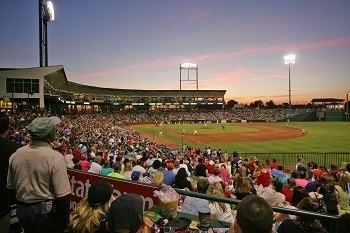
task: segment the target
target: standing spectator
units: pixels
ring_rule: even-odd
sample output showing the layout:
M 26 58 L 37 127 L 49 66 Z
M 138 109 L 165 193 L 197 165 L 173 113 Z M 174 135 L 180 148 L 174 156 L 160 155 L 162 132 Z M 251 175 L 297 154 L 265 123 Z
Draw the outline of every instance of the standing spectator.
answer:
M 258 196 L 253 195 L 245 197 L 238 205 L 237 208 L 237 214 L 235 220 L 231 224 L 230 228 L 229 233 L 271 233 L 272 229 L 273 221 L 273 212 L 271 206 L 262 198 Z
M 9 191 L 6 186 L 7 184 L 7 176 L 9 161 L 10 156 L 21 146 L 14 142 L 7 139 L 8 134 L 9 130 L 9 118 L 5 113 L 1 112 L 0 115 L 0 155 L 1 153 L 0 160 L 0 232 L 7 233 L 9 232 L 10 221 L 10 217 L 11 213 L 10 214 L 11 195 Z
M 49 233 L 63 232 L 68 222 L 69 210 L 69 200 L 68 196 L 71 192 L 65 161 L 62 155 L 52 149 L 50 145 L 54 140 L 56 133 L 56 125 L 61 121 L 56 117 L 44 117 L 35 119 L 28 125 L 28 130 L 32 137 L 33 142 L 19 149 L 10 157 L 7 188 L 13 189 L 16 193 L 17 205 L 17 216 L 26 233 L 32 233 L 51 232 Z
M 233 153 L 233 159 L 231 163 L 231 174 L 234 175 L 235 175 L 238 170 L 241 166 L 243 162 L 241 158 L 235 150 Z

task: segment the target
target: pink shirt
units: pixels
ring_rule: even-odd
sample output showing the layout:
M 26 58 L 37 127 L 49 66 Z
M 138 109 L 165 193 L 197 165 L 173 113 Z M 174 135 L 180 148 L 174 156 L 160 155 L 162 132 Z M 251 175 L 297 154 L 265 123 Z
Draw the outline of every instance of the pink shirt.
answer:
M 308 180 L 304 179 L 296 178 L 298 179 L 295 179 L 296 186 L 304 187 L 310 182 Z
M 81 166 L 83 171 L 88 171 L 90 168 L 90 163 L 86 160 L 82 160 L 79 162 Z

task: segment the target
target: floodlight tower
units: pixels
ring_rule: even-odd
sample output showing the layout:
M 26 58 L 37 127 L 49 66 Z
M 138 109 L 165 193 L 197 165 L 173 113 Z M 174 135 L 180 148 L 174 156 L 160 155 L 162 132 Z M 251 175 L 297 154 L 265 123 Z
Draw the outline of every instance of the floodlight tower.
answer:
M 185 62 L 187 63 L 181 63 L 180 66 L 180 91 L 182 88 L 182 82 L 187 81 L 196 82 L 196 90 L 198 90 L 198 64 L 191 63 Z M 190 79 L 190 70 L 194 70 L 196 71 L 196 75 L 195 79 Z M 182 70 L 187 70 L 187 79 L 182 79 Z
M 289 109 L 291 109 L 291 85 L 290 68 L 290 64 L 295 64 L 296 56 L 293 54 L 289 54 L 284 56 L 284 64 L 288 64 L 289 66 Z
M 40 63 L 40 67 L 48 66 L 48 50 L 47 29 L 47 23 L 53 21 L 55 17 L 54 16 L 54 9 L 53 5 L 51 1 L 48 1 L 44 2 L 44 0 L 39 0 L 39 51 Z

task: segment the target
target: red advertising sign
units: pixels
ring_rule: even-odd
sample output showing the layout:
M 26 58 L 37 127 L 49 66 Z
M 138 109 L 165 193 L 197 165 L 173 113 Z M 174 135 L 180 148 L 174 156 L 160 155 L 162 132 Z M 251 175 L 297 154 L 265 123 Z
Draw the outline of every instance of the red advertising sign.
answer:
M 104 176 L 89 173 L 71 169 L 67 169 L 71 187 L 70 204 L 70 209 L 72 210 L 76 208 L 80 201 L 88 195 L 88 191 L 92 183 L 99 181 L 103 181 L 112 184 L 114 188 L 113 192 L 115 196 L 119 196 L 124 193 L 134 193 L 138 194 L 143 198 L 145 210 L 152 208 L 153 205 L 158 204 L 159 199 L 153 196 L 153 191 L 158 189 L 156 186 L 144 184 L 136 182 L 116 179 Z

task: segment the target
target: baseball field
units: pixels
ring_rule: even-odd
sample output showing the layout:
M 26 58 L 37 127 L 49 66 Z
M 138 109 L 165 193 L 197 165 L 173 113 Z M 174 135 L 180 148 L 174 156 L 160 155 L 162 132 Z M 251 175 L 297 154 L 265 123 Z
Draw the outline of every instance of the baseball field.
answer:
M 177 148 L 186 145 L 203 148 L 206 147 L 219 148 L 223 151 L 231 152 L 236 150 L 242 153 L 250 153 L 257 152 L 261 153 L 284 152 L 350 152 L 350 123 L 344 122 L 292 122 L 287 125 L 284 123 L 250 123 L 204 124 L 164 124 L 160 126 L 156 126 L 152 124 L 138 125 L 129 126 L 142 135 L 172 148 Z

